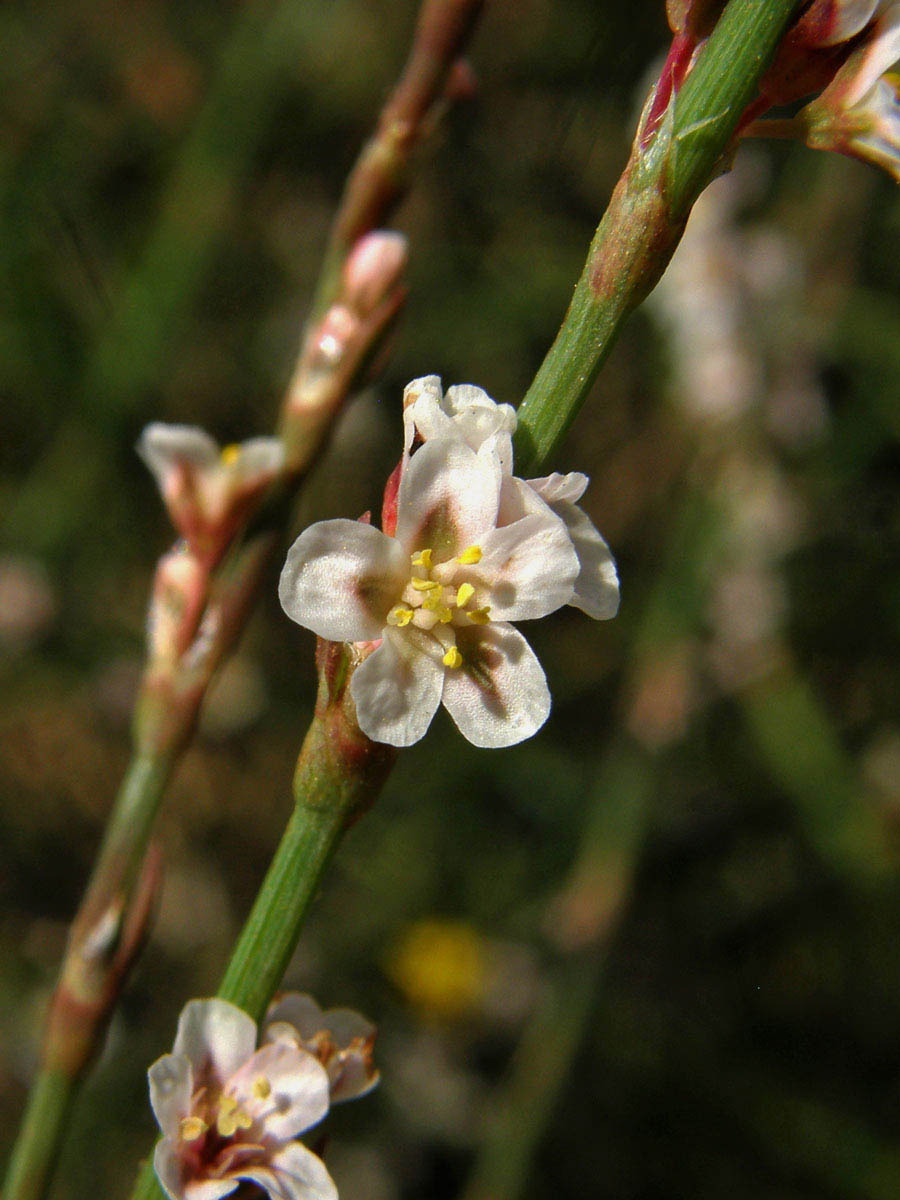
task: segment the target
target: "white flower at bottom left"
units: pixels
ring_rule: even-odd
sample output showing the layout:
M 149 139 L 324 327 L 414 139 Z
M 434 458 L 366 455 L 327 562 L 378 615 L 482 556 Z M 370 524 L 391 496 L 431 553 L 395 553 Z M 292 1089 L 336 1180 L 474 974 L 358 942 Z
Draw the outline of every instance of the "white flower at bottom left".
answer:
M 326 1116 L 329 1106 L 328 1072 L 312 1054 L 284 1040 L 256 1048 L 257 1026 L 250 1016 L 234 1005 L 219 999 L 191 1000 L 181 1013 L 173 1052 L 158 1059 L 149 1069 L 150 1101 L 163 1136 L 154 1153 L 154 1169 L 162 1187 L 172 1200 L 217 1200 L 236 1191 L 243 1181 L 257 1185 L 273 1200 L 337 1200 L 337 1190 L 321 1159 L 295 1139 Z

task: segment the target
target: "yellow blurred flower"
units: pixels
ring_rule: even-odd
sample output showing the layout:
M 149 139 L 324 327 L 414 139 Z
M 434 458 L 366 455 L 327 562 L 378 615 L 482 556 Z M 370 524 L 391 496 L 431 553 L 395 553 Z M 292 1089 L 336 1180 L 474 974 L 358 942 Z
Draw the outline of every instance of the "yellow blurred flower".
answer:
M 390 952 L 386 964 L 387 973 L 409 1002 L 428 1016 L 451 1020 L 464 1016 L 480 1005 L 485 995 L 489 951 L 484 940 L 468 923 L 446 919 L 423 919 L 409 926 Z

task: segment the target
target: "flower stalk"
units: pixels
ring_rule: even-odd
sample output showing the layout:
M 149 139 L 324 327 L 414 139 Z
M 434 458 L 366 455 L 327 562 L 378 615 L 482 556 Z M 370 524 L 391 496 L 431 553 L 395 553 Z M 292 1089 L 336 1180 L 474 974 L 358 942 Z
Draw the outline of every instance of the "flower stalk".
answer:
M 381 223 L 377 214 L 388 211 L 403 197 L 412 154 L 433 127 L 444 103 L 466 92 L 469 82 L 461 56 L 484 6 L 484 0 L 426 0 L 420 11 L 411 51 L 400 79 L 382 110 L 375 134 L 364 148 L 348 178 L 332 229 L 312 310 L 314 320 L 323 316 L 336 297 L 343 263 L 362 234 Z
M 656 285 L 680 240 L 692 204 L 710 180 L 722 158 L 797 5 L 795 0 L 731 0 L 676 96 L 672 97 L 652 138 L 643 145 L 644 123 L 639 128 L 630 158 L 595 235 L 566 317 L 519 410 L 516 451 L 520 469 L 535 470 L 553 454 L 579 411 L 625 320 Z M 653 112 L 653 96 L 646 112 Z
M 319 685 L 315 714 L 298 759 L 293 783 L 295 808 L 229 962 L 217 996 L 236 1005 L 260 1021 L 280 982 L 297 942 L 302 922 L 325 868 L 344 832 L 372 804 L 396 760 L 395 748 L 370 741 L 359 729 L 349 686 L 349 649 L 341 644 L 319 640 L 317 654 Z M 161 1200 L 163 1195 L 151 1165 L 147 1165 L 140 1175 L 131 1200 Z

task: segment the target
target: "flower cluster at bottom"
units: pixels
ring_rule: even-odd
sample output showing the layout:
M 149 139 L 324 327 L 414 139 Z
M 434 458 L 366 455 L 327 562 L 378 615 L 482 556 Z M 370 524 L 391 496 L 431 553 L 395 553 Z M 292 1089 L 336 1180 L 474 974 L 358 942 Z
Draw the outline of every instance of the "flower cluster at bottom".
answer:
M 173 1052 L 157 1060 L 149 1070 L 151 1105 L 163 1135 L 154 1152 L 154 1169 L 161 1185 L 171 1200 L 217 1200 L 236 1191 L 242 1182 L 254 1184 L 275 1200 L 337 1200 L 337 1190 L 322 1161 L 296 1138 L 325 1118 L 331 1103 L 362 1095 L 378 1082 L 371 1055 L 375 1029 L 357 1014 L 344 1010 L 323 1013 L 309 996 L 285 996 L 270 1009 L 259 1050 L 256 1023 L 244 1011 L 221 999 L 193 1000 L 182 1010 Z

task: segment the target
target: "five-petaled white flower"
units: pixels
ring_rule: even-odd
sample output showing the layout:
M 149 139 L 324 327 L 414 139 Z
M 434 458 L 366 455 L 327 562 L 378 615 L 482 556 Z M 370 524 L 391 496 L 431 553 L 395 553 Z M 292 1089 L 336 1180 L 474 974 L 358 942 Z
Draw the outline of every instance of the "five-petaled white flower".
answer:
M 325 1116 L 329 1107 L 329 1076 L 321 1062 L 296 1042 L 283 1038 L 256 1049 L 257 1026 L 248 1014 L 222 999 L 191 1000 L 182 1011 L 173 1052 L 157 1060 L 149 1070 L 151 1104 L 163 1135 L 154 1152 L 154 1169 L 163 1188 L 171 1200 L 217 1200 L 234 1192 L 243 1181 L 257 1185 L 273 1200 L 337 1200 L 337 1190 L 321 1159 L 295 1139 Z
M 441 701 L 465 737 L 478 746 L 502 747 L 530 737 L 546 720 L 551 702 L 543 670 L 527 642 L 509 622 L 542 617 L 571 602 L 605 617 L 616 610 L 618 588 L 609 551 L 574 501 L 582 494 L 584 477 L 552 477 L 527 483 L 511 476 L 514 410 L 494 403 L 480 388 L 459 386 L 442 397 L 437 377 L 426 377 L 407 388 L 404 454 L 393 537 L 364 524 L 343 520 L 320 522 L 304 532 L 291 549 L 280 581 L 280 599 L 288 615 L 323 638 L 369 645 L 349 684 L 361 730 L 374 740 L 404 747 L 422 738 Z M 603 550 L 579 530 L 578 547 L 566 522 L 584 520 Z
M 284 444 L 276 437 L 259 437 L 221 448 L 211 436 L 198 427 L 154 422 L 143 430 L 137 449 L 156 479 L 174 525 L 196 553 L 214 558 L 219 554 L 256 499 L 283 469 L 285 458 Z

